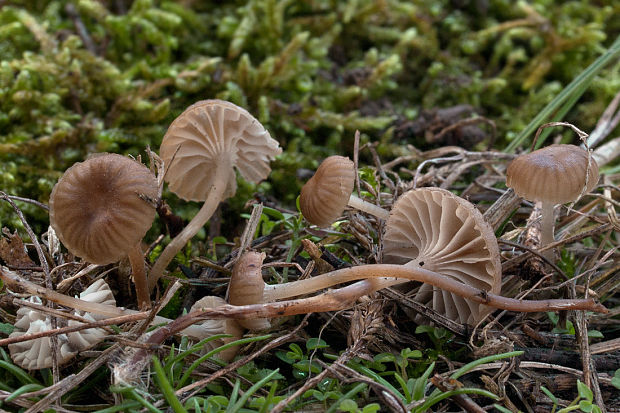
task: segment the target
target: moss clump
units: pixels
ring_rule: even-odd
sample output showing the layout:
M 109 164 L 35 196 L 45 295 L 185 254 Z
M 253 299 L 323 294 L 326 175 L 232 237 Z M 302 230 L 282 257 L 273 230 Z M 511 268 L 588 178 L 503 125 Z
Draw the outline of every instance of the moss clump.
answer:
M 364 138 L 384 141 L 383 155 L 393 150 L 393 128 L 400 121 L 413 118 L 421 109 L 443 108 L 458 104 L 471 104 L 477 112 L 497 121 L 500 136 L 510 139 L 577 74 L 593 61 L 620 31 L 612 18 L 619 10 L 614 1 L 552 3 L 545 1 L 518 2 L 518 7 L 511 7 L 506 0 L 480 1 L 389 1 L 384 3 L 365 0 L 307 2 L 260 0 L 229 2 L 176 2 L 147 0 L 109 2 L 52 0 L 48 1 L 6 1 L 0 13 L 0 160 L 3 164 L 0 186 L 6 192 L 46 200 L 56 179 L 67 166 L 94 151 L 140 154 L 148 143 L 156 149 L 169 122 L 189 104 L 204 98 L 224 98 L 247 108 L 261 119 L 287 151 L 274 169 L 273 181 L 279 198 L 291 205 L 300 183 L 294 178 L 296 169 L 315 167 L 318 158 L 334 153 L 351 152 L 353 131 L 360 128 Z M 605 70 L 576 109 L 569 114 L 584 131 L 592 128 L 604 105 L 619 87 L 618 67 Z M 423 136 L 409 136 L 409 140 L 423 145 Z M 7 217 L 7 206 L 0 206 L 0 216 Z

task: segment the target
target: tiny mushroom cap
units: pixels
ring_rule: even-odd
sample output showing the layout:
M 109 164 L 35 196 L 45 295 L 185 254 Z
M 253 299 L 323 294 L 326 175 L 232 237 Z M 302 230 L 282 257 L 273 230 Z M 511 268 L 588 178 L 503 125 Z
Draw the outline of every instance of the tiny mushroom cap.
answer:
M 577 200 L 579 196 L 592 190 L 597 184 L 599 175 L 598 166 L 593 157 L 588 157 L 588 152 L 584 149 L 575 145 L 561 144 L 554 144 L 521 156 L 512 161 L 507 170 L 507 186 L 513 188 L 516 194 L 529 200 L 545 202 L 555 204 L 563 204 Z
M 354 164 L 349 158 L 340 156 L 330 156 L 323 161 L 313 176 L 302 188 L 299 202 L 302 213 L 308 222 L 319 227 L 327 227 L 339 217 L 347 205 L 351 206 L 385 220 L 390 215 L 387 211 L 378 206 L 365 201 L 352 195 L 355 179 L 355 173 Z
M 160 149 L 160 154 L 166 168 L 165 180 L 169 183 L 170 190 L 185 200 L 205 201 L 199 212 L 192 220 L 166 247 L 152 268 L 148 287 L 153 289 L 167 266 L 178 252 L 205 224 L 223 199 L 233 196 L 236 190 L 235 167 L 244 179 L 254 182 L 258 182 L 266 178 L 271 170 L 269 162 L 282 152 L 277 141 L 273 139 L 263 125 L 246 110 L 229 102 L 218 100 L 205 100 L 193 104 L 174 120 L 164 137 Z
M 436 272 L 493 294 L 499 294 L 501 289 L 501 268 L 498 244 L 493 231 L 480 212 L 470 203 L 446 190 L 438 188 L 420 188 L 406 192 L 396 201 L 386 224 L 386 232 L 384 236 L 384 262 L 393 263 L 422 268 Z M 424 283 L 413 298 L 453 320 L 472 324 L 476 323 L 489 313 L 490 307 L 474 302 Z
M 264 303 L 264 297 L 265 283 L 262 276 L 261 267 L 266 254 L 252 251 L 248 251 L 239 257 L 233 268 L 229 285 L 228 298 L 229 303 L 233 305 L 247 305 Z M 253 319 L 241 319 L 237 322 L 242 326 L 250 330 L 263 330 L 268 328 L 272 325 L 269 320 L 262 318 L 257 318 Z
M 103 265 L 118 261 L 127 255 L 130 261 L 139 305 L 142 309 L 150 307 L 150 299 L 140 241 L 151 226 L 156 211 L 154 203 L 158 196 L 158 185 L 155 175 L 140 162 L 118 154 L 98 154 L 83 162 L 75 164 L 66 171 L 55 186 L 50 197 L 50 223 L 62 243 L 74 254 L 92 263 Z
M 13 362 L 19 366 L 31 370 L 40 369 L 52 367 L 52 350 L 51 337 L 47 336 L 36 339 L 10 344 L 8 346 Z M 14 330 L 8 337 L 13 338 L 36 333 L 48 331 L 52 329 L 51 321 L 50 317 L 31 308 L 25 306 L 18 309 L 14 326 Z M 57 359 L 59 366 L 72 359 L 79 352 L 69 342 L 66 334 L 56 335 L 58 342 L 58 350 Z M 37 297 L 33 296 L 28 301 L 41 305 L 41 300 Z
M 220 334 L 229 334 L 231 337 L 208 341 L 203 346 L 203 353 L 211 351 L 226 344 L 239 339 L 243 336 L 243 329 L 235 319 L 208 319 L 200 324 L 202 336 L 199 337 L 195 335 L 195 330 L 183 330 L 181 334 L 187 335 L 199 340 L 202 340 L 208 337 Z M 210 309 L 227 304 L 225 300 L 220 297 L 214 296 L 206 296 L 199 300 L 191 307 L 190 312 L 197 311 L 203 309 Z M 238 346 L 234 346 L 218 353 L 216 356 L 226 362 L 231 361 L 236 354 L 239 348 Z
M 81 293 L 79 298 L 89 302 L 112 306 L 116 307 L 116 301 L 108 284 L 102 279 L 98 279 L 89 286 Z M 67 334 L 68 340 L 74 347 L 81 350 L 89 348 L 103 340 L 106 334 L 105 330 L 100 328 L 92 328 Z M 97 321 L 107 318 L 101 315 L 77 310 L 74 312 L 89 321 Z M 75 320 L 68 320 L 68 326 L 74 326 L 82 324 Z
M 354 163 L 348 158 L 340 156 L 330 156 L 323 161 L 313 176 L 302 188 L 300 198 L 300 208 L 307 221 L 320 227 L 327 227 L 340 216 L 347 205 L 353 190 L 355 179 Z
M 155 216 L 155 207 L 144 198 L 156 199 L 158 191 L 156 178 L 144 165 L 130 158 L 116 154 L 100 154 L 70 167 L 64 174 L 53 189 L 50 199 L 50 222 L 61 242 L 74 254 L 92 263 L 103 265 L 118 261 L 127 255 L 129 251 L 137 245 L 151 226 Z
M 517 195 L 532 201 L 538 201 L 542 202 L 541 215 L 541 248 L 554 241 L 553 229 L 554 223 L 554 205 L 575 201 L 582 195 L 592 190 L 598 181 L 599 172 L 597 163 L 588 151 L 577 146 L 562 144 L 554 144 L 518 157 L 511 162 L 507 169 L 507 186 L 513 189 Z M 548 250 L 542 253 L 549 260 L 554 261 L 554 254 L 552 250 Z

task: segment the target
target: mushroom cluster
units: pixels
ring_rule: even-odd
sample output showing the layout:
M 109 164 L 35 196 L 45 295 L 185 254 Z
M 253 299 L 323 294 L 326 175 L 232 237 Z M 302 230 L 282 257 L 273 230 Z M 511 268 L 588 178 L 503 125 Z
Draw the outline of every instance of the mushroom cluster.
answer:
M 340 217 L 347 205 L 379 218 L 382 225 L 380 263 L 354 266 L 283 284 L 270 285 L 265 283 L 262 272 L 264 253 L 252 251 L 242 253 L 233 267 L 228 293 L 228 303 L 219 297 L 207 296 L 197 301 L 187 315 L 175 320 L 154 316 L 152 322 L 167 324 L 147 338 L 148 343 L 155 344 L 177 332 L 200 341 L 216 334 L 228 334 L 224 339 L 206 341 L 203 351 L 207 352 L 242 337 L 243 329 L 264 330 L 272 326 L 268 317 L 347 308 L 360 296 L 392 286 L 406 290 L 415 300 L 452 320 L 465 324 L 477 324 L 495 308 L 530 311 L 568 307 L 565 301 L 538 303 L 501 298 L 501 266 L 498 246 L 494 231 L 474 205 L 449 191 L 438 188 L 418 188 L 403 193 L 389 210 L 353 196 L 356 172 L 353 162 L 346 157 L 333 156 L 325 159 L 300 193 L 300 208 L 305 219 L 312 225 L 327 227 Z M 184 200 L 204 202 L 200 210 L 187 226 L 168 243 L 154 264 L 148 277 L 140 243 L 153 222 L 161 191 L 160 184 L 152 172 L 138 161 L 117 154 L 98 154 L 69 168 L 53 189 L 50 200 L 50 224 L 71 254 L 98 265 L 113 263 L 127 256 L 130 260 L 139 308 L 150 308 L 150 293 L 176 254 L 207 222 L 221 201 L 234 195 L 236 188 L 236 169 L 244 179 L 256 183 L 267 178 L 271 170 L 270 163 L 281 151 L 278 143 L 249 112 L 229 102 L 207 99 L 190 106 L 173 121 L 163 139 L 160 150 L 165 172 L 159 176 L 167 182 L 170 190 Z M 553 241 L 553 204 L 573 201 L 593 188 L 598 178 L 598 167 L 588 152 L 571 145 L 553 145 L 515 159 L 507 170 L 507 183 L 520 196 L 541 201 L 543 205 L 543 244 Z M 118 307 L 110 290 L 103 280 L 96 281 L 76 299 L 12 277 L 0 267 L 0 277 L 6 284 L 32 293 L 45 291 L 45 298 L 74 309 L 67 326 L 137 313 Z M 51 366 L 50 340 L 48 336 L 9 345 L 12 357 L 22 367 L 33 369 Z M 58 335 L 58 361 L 63 364 L 80 351 L 93 346 L 105 338 L 105 329 L 90 329 Z M 13 338 L 51 329 L 51 316 L 24 306 L 18 310 Z M 574 300 L 573 307 L 605 311 L 591 300 Z M 229 347 L 218 356 L 227 362 L 235 356 L 237 347 Z M 354 283 L 308 297 L 301 297 L 354 281 Z M 200 313 L 211 313 L 214 319 L 205 319 Z M 232 319 L 226 311 L 239 315 L 239 319 Z M 41 302 L 37 296 L 30 301 Z

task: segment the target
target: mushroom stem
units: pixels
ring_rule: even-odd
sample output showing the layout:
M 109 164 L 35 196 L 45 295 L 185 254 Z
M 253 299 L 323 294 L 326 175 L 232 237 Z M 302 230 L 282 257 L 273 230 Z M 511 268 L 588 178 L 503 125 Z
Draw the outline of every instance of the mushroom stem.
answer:
M 341 269 L 312 278 L 279 285 L 267 286 L 264 294 L 265 302 L 309 293 L 341 283 L 354 280 L 380 278 L 379 282 L 374 284 L 374 291 L 410 280 L 421 281 L 470 300 L 496 308 L 512 311 L 527 312 L 579 309 L 602 312 L 607 312 L 606 308 L 590 299 L 582 300 L 559 299 L 553 300 L 518 300 L 489 293 L 441 274 L 418 267 L 389 264 L 370 264 L 366 265 Z
M 128 253 L 128 257 L 131 265 L 137 298 L 138 306 L 141 310 L 145 310 L 151 307 L 151 303 L 145 268 L 144 256 L 143 255 L 140 243 L 131 248 Z
M 227 156 L 222 156 L 219 163 L 215 165 L 216 171 L 211 184 L 208 197 L 199 211 L 185 228 L 168 244 L 152 267 L 148 282 L 149 290 L 152 291 L 168 265 L 183 247 L 205 224 L 213 214 L 223 197 L 226 190 L 229 179 L 230 172 L 232 168 L 230 161 Z
M 348 206 L 362 211 L 381 219 L 385 221 L 389 218 L 389 212 L 386 210 L 376 205 L 366 201 L 352 194 L 349 199 Z
M 550 243 L 554 242 L 554 203 L 546 202 L 542 201 L 541 224 L 541 247 L 543 247 Z M 554 261 L 554 254 L 553 249 L 549 249 L 541 254 L 546 258 L 552 262 Z

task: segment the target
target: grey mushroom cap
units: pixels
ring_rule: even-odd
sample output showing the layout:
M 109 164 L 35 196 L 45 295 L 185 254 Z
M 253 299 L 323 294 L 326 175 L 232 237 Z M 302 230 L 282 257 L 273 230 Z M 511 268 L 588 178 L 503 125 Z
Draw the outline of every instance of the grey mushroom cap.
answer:
M 519 196 L 532 201 L 540 201 L 555 204 L 563 204 L 577 200 L 580 195 L 591 191 L 597 184 L 599 177 L 599 169 L 594 157 L 588 157 L 588 152 L 584 149 L 575 145 L 559 144 L 554 144 L 520 156 L 513 160 L 507 169 L 506 178 L 506 184 Z
M 217 339 L 206 342 L 203 346 L 202 354 L 204 354 L 233 341 L 240 339 L 243 335 L 243 328 L 238 324 L 236 320 L 230 319 L 208 319 L 200 324 L 201 329 L 205 334 L 197 338 L 195 334 L 183 333 L 191 336 L 196 339 L 201 340 L 213 336 L 223 334 L 231 335 L 231 337 Z M 221 305 L 227 304 L 223 298 L 215 296 L 205 296 L 199 300 L 191 307 L 190 312 L 197 311 L 201 309 L 208 309 L 217 307 Z M 233 346 L 216 354 L 217 357 L 225 361 L 230 361 L 234 358 L 238 351 L 238 346 Z

